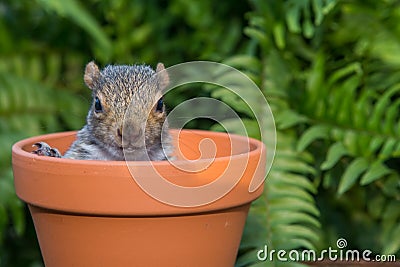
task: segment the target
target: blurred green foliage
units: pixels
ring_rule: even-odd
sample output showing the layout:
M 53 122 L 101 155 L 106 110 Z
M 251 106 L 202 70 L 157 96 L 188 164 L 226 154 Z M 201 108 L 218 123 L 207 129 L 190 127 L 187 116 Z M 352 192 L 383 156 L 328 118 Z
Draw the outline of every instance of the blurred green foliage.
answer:
M 82 79 L 84 64 L 93 59 L 101 65 L 111 63 L 128 64 L 145 62 L 152 65 L 162 61 L 166 66 L 193 60 L 210 60 L 224 63 L 240 69 L 256 82 L 268 100 L 276 120 L 278 140 L 275 161 L 267 180 L 265 193 L 252 207 L 246 227 L 236 266 L 297 266 L 299 263 L 259 262 L 255 253 L 267 244 L 270 249 L 325 249 L 336 244 L 338 237 L 347 238 L 349 248 L 371 250 L 375 253 L 396 254 L 400 258 L 400 119 L 399 115 L 400 95 L 400 0 L 371 1 L 309 0 L 190 1 L 132 0 L 99 1 L 4 0 L 0 5 L 0 188 L 0 266 L 42 266 L 41 259 L 29 214 L 14 193 L 11 166 L 11 145 L 25 137 L 51 132 L 79 129 L 83 124 L 90 101 L 89 90 L 85 89 Z M 255 137 L 259 135 L 257 123 L 251 115 L 246 113 L 241 100 L 229 96 L 226 90 L 201 86 L 196 90 L 175 90 L 166 101 L 171 108 L 188 98 L 196 96 L 211 96 L 224 100 L 241 114 L 250 133 Z M 193 127 L 210 128 L 210 122 L 198 121 Z M 267 137 L 271 129 L 261 129 Z M 256 98 L 249 106 L 258 107 Z

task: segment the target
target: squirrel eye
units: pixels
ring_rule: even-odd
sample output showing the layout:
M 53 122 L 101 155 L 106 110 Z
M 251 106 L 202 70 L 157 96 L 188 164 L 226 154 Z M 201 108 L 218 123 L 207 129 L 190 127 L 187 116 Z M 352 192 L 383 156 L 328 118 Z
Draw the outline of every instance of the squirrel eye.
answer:
M 157 103 L 156 107 L 156 111 L 159 112 L 163 112 L 163 98 L 160 98 Z
M 101 103 L 98 97 L 97 98 L 96 96 L 94 106 L 96 114 L 97 113 L 102 112 L 103 110 Z

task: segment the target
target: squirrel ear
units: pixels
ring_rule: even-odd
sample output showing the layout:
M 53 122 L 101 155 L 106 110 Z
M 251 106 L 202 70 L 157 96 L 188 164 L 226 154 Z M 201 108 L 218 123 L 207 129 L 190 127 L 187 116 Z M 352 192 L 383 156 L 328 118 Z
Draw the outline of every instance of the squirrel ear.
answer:
M 169 83 L 169 76 L 166 70 L 165 69 L 164 65 L 162 63 L 158 63 L 157 66 L 156 71 L 159 77 L 160 81 L 161 90 L 165 89 L 165 88 Z
M 98 78 L 100 74 L 100 72 L 98 66 L 93 62 L 95 61 L 92 61 L 87 64 L 85 69 L 84 80 L 87 86 L 92 90 L 94 89 L 94 84 L 95 82 Z

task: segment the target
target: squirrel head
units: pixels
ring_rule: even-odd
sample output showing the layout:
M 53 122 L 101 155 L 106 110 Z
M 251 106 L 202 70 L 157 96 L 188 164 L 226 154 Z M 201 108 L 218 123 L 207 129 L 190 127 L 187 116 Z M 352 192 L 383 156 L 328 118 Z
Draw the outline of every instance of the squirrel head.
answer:
M 137 156 L 135 160 L 143 159 L 141 154 L 145 152 L 150 153 L 161 148 L 161 136 L 168 138 L 165 106 L 163 102 L 162 91 L 169 84 L 169 78 L 163 64 L 159 63 L 155 72 L 151 67 L 144 65 L 108 65 L 103 70 L 99 70 L 98 66 L 93 62 L 88 63 L 85 70 L 84 79 L 85 83 L 92 91 L 93 101 L 87 117 L 87 128 L 96 143 L 102 145 L 111 154 L 117 158 L 123 156 L 123 149 L 130 151 Z

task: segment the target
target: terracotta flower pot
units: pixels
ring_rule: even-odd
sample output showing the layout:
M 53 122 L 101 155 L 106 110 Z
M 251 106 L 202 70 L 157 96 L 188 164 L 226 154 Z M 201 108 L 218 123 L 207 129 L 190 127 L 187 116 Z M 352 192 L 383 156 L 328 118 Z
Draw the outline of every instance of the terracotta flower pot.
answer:
M 204 131 L 185 130 L 171 132 L 178 148 L 176 166 L 167 161 L 155 162 L 89 161 L 40 157 L 30 153 L 35 142 L 42 141 L 60 149 L 63 154 L 75 138 L 75 132 L 67 132 L 40 136 L 20 141 L 12 147 L 16 195 L 28 204 L 34 223 L 44 262 L 47 267 L 80 266 L 201 266 L 214 267 L 233 266 L 250 204 L 254 200 L 262 194 L 266 154 L 264 145 L 256 140 L 234 135 Z M 156 180 L 154 169 L 168 184 L 165 189 L 158 184 L 152 184 L 154 191 L 149 191 L 144 182 Z M 224 194 L 207 199 L 207 187 L 211 188 L 210 195 L 226 190 Z M 218 182 L 225 173 L 230 173 L 233 178 Z M 193 171 L 193 166 L 204 168 L 199 171 Z M 216 152 L 215 159 L 209 160 L 212 154 Z M 211 140 L 214 145 L 203 145 Z M 239 181 L 233 176 L 240 174 Z M 178 194 L 182 189 L 182 199 Z M 171 191 L 163 195 L 167 189 Z

